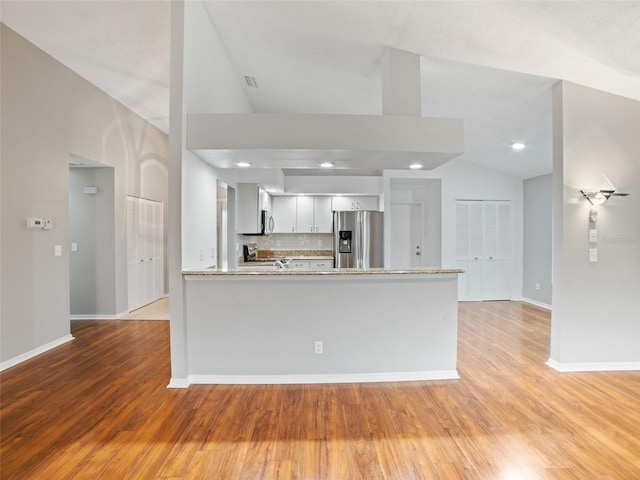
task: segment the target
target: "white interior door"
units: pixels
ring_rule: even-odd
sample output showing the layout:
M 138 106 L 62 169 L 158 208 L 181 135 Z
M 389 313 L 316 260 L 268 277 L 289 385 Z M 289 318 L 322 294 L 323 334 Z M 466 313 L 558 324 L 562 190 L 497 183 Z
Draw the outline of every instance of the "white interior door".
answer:
M 506 300 L 510 298 L 510 268 L 511 234 L 510 203 L 506 201 L 458 201 L 456 206 L 457 242 L 456 250 L 457 258 L 457 266 L 465 270 L 464 274 L 460 275 L 459 284 L 459 299 L 465 301 L 500 300 Z
M 421 203 L 392 203 L 390 215 L 391 241 L 391 267 L 400 269 L 420 267 L 424 265 L 424 249 L 423 206 Z
M 127 244 L 128 274 L 128 307 L 130 311 L 152 302 L 162 297 L 164 289 L 163 234 L 163 204 L 159 202 L 128 196 L 127 201 Z

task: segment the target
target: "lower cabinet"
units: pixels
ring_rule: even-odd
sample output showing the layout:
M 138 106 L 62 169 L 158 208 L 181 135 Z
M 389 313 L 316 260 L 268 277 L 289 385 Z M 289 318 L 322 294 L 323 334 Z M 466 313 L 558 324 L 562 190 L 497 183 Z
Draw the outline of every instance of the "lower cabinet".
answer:
M 289 264 L 289 270 L 325 270 L 333 268 L 333 260 L 328 259 L 316 260 L 297 260 L 293 259 Z

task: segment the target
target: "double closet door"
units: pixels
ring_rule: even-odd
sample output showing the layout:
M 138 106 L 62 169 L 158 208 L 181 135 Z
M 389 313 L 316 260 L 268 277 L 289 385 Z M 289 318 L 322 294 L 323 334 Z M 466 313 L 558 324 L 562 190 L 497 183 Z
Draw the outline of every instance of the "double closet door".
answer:
M 458 200 L 456 204 L 456 220 L 457 226 L 456 245 L 457 267 L 464 269 L 465 273 L 459 276 L 459 301 L 506 300 L 510 299 L 511 247 L 511 210 L 509 201 L 470 201 Z
M 127 196 L 127 247 L 128 269 L 128 310 L 134 310 L 159 299 L 164 295 L 163 240 L 163 204 L 160 202 L 129 196 Z

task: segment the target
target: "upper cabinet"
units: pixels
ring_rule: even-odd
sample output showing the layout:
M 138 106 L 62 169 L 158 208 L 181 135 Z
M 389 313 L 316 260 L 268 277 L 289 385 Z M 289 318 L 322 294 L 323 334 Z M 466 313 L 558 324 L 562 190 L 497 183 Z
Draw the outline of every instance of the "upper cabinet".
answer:
M 274 233 L 332 233 L 332 220 L 331 197 L 327 196 L 281 196 L 272 198 L 275 226 Z
M 379 211 L 379 197 L 373 196 L 336 196 L 331 199 L 332 203 L 331 208 L 334 211 L 363 210 L 368 210 Z
M 294 233 L 297 231 L 296 227 L 297 217 L 297 198 L 293 196 L 276 196 L 272 198 L 273 216 L 275 225 L 273 233 Z
M 299 232 L 322 233 L 332 233 L 332 224 L 331 197 L 325 196 L 297 196 L 297 226 Z
M 262 232 L 262 210 L 271 210 L 271 199 L 267 192 L 257 184 L 253 183 L 238 183 L 236 187 L 236 196 L 237 202 L 236 209 L 237 213 L 236 220 L 236 232 L 242 234 L 258 234 Z

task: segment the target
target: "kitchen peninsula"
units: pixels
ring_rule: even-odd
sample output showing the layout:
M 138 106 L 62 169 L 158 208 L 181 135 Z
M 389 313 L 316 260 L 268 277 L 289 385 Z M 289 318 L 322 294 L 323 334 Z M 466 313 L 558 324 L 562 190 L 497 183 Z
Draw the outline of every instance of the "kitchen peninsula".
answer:
M 457 277 L 461 270 L 431 269 L 394 270 L 393 269 L 327 269 L 323 271 L 288 270 L 281 271 L 249 270 L 220 271 L 216 270 L 185 271 L 185 313 L 188 378 L 171 380 L 174 386 L 204 383 L 310 383 L 420 380 L 458 378 L 456 368 L 457 324 Z

